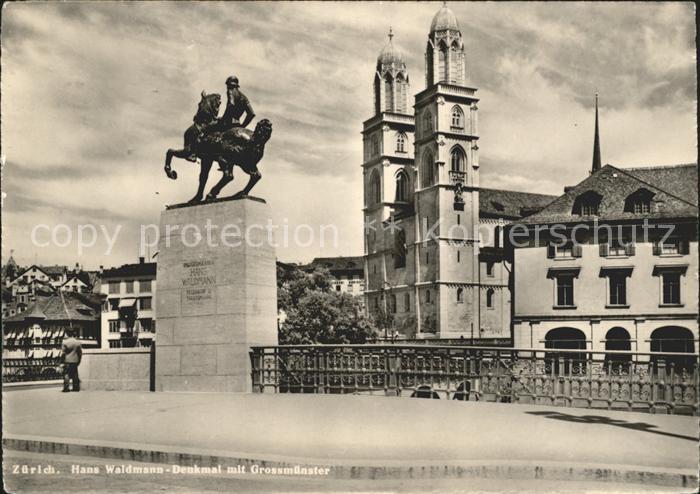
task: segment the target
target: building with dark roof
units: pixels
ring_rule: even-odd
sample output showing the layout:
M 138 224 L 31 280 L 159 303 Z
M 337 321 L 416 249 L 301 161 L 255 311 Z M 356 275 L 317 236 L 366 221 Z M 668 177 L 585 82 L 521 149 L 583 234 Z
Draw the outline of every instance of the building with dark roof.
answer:
M 390 30 L 388 43 L 379 54 L 374 75 L 374 115 L 363 123 L 364 160 L 362 165 L 364 189 L 365 303 L 370 314 L 390 313 L 393 327 L 384 329 L 400 337 L 427 339 L 462 339 L 507 345 L 511 340 L 510 269 L 502 241 L 503 228 L 509 223 L 538 211 L 556 198 L 548 195 L 482 188 L 479 179 L 478 90 L 466 85 L 466 58 L 464 41 L 457 17 L 447 6 L 442 6 L 433 17 L 428 34 L 425 56 L 426 89 L 415 95 L 415 104 L 409 105 L 409 70 Z
M 61 346 L 64 337 L 69 330 L 74 330 L 85 348 L 97 348 L 100 344 L 100 307 L 103 299 L 97 295 L 58 291 L 48 294 L 37 294 L 35 300 L 25 311 L 3 319 L 2 327 L 3 337 L 3 382 L 54 379 L 60 378 Z
M 339 293 L 346 293 L 356 296 L 364 296 L 364 257 L 360 256 L 353 256 L 351 257 L 324 257 L 314 258 L 307 267 L 311 268 L 316 267 L 322 267 L 328 270 L 334 279 L 333 286 L 335 291 Z
M 584 348 L 596 350 L 618 350 L 695 352 L 698 335 L 698 168 L 696 164 L 625 168 L 609 165 L 596 168 L 595 163 L 591 174 L 538 212 L 523 219 L 511 231 L 509 246 L 514 266 L 514 337 L 516 347 Z

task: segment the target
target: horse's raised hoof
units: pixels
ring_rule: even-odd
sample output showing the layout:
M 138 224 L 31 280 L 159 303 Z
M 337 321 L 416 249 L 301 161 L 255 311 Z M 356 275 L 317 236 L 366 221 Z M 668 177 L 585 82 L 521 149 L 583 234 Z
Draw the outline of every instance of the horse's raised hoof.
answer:
M 166 174 L 168 177 L 169 178 L 174 180 L 177 179 L 177 173 L 169 167 L 165 167 L 164 169 Z

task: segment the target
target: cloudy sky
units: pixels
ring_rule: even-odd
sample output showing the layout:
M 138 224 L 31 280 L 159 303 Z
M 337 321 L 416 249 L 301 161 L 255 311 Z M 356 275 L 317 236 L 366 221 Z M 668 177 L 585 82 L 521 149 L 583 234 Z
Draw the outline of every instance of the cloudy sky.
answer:
M 156 223 L 165 205 L 189 199 L 196 188 L 197 167 L 176 159 L 177 181 L 168 180 L 162 171 L 165 149 L 179 146 L 202 91 L 223 93 L 226 76 L 236 73 L 259 118 L 269 118 L 275 127 L 260 169 L 264 176 L 253 194 L 267 198 L 278 224 L 337 224 L 341 245 L 278 248 L 281 261 L 305 261 L 320 255 L 362 255 L 361 123 L 372 115 L 371 88 L 375 61 L 391 24 L 407 61 L 413 94 L 424 88 L 424 49 L 430 22 L 441 3 L 103 3 L 5 3 L 2 21 L 3 262 L 12 248 L 18 263 L 81 263 L 88 267 L 134 262 L 138 252 L 139 224 Z M 690 4 L 520 3 L 451 3 L 466 41 L 468 82 L 480 90 L 481 180 L 484 187 L 555 193 L 585 177 L 591 164 L 594 92 L 600 91 L 602 161 L 622 166 L 696 162 L 696 90 L 694 6 Z M 30 233 L 36 224 L 67 224 L 75 237 L 78 225 L 91 224 L 112 233 L 122 224 L 112 255 L 107 256 L 104 237 L 78 257 L 75 239 L 66 247 L 32 245 Z M 232 194 L 244 185 L 241 175 L 223 192 Z M 65 243 L 65 229 L 56 238 Z

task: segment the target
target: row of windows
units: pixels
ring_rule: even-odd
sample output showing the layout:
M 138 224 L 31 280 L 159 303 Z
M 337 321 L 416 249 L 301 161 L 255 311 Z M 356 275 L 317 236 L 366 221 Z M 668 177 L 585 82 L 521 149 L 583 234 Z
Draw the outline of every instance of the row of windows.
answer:
M 138 310 L 152 310 L 152 297 L 142 297 L 138 299 Z M 114 298 L 113 299 L 109 299 L 104 302 L 103 310 L 108 311 L 113 311 L 118 310 L 119 306 L 120 299 Z
M 392 313 L 397 313 L 397 296 L 394 294 L 389 294 L 387 301 L 387 309 Z M 495 290 L 489 288 L 486 292 L 485 302 L 487 308 L 494 308 Z M 410 293 L 405 293 L 403 297 L 404 301 L 404 312 L 411 312 L 410 299 Z M 456 303 L 464 303 L 464 289 L 460 287 L 456 291 Z M 424 301 L 427 303 L 431 303 L 431 291 L 427 289 L 424 293 Z M 378 297 L 374 299 L 374 305 L 375 309 L 379 309 L 379 299 Z
M 121 293 L 121 281 L 109 281 L 108 284 L 108 294 L 117 294 Z M 152 280 L 139 280 L 139 292 L 150 292 L 152 289 Z M 125 289 L 124 293 L 134 293 L 134 280 L 128 280 L 124 282 Z
M 613 307 L 628 307 L 627 286 L 627 280 L 629 273 L 611 271 L 607 276 L 608 293 L 607 296 L 607 305 Z M 575 308 L 575 285 L 574 280 L 577 275 L 569 273 L 563 273 L 554 276 L 555 288 L 555 307 L 564 308 Z M 681 274 L 677 272 L 666 272 L 661 274 L 661 285 L 660 304 L 663 306 L 677 306 L 681 304 L 681 287 L 680 278 Z
M 634 256 L 636 251 L 635 244 L 631 241 L 627 242 L 619 239 L 614 239 L 609 242 L 599 244 L 599 253 L 600 257 L 627 257 Z M 653 242 L 652 247 L 653 255 L 687 255 L 689 252 L 689 243 L 686 239 L 672 238 L 668 238 L 663 241 Z M 549 244 L 547 254 L 548 258 L 578 258 L 582 257 L 582 247 L 580 244 L 566 243 L 561 245 Z
M 150 332 L 155 333 L 156 321 L 150 318 L 144 318 L 142 319 L 138 319 L 139 326 L 141 331 L 146 332 Z M 122 320 L 114 319 L 108 321 L 109 325 L 109 333 L 119 333 Z

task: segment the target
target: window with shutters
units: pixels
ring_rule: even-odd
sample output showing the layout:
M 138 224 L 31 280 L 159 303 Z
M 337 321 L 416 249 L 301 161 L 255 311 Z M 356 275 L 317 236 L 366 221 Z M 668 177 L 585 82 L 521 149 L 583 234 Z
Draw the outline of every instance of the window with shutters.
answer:
M 628 240 L 618 237 L 610 238 L 607 243 L 600 243 L 600 253 L 601 257 L 627 257 L 635 255 L 635 246 L 632 240 Z
M 582 246 L 577 243 L 569 241 L 564 243 L 549 243 L 547 250 L 547 257 L 555 259 L 569 259 L 582 257 Z
M 689 252 L 689 244 L 687 240 L 675 237 L 665 239 L 662 241 L 660 240 L 654 244 L 654 255 L 665 255 L 669 256 L 682 255 L 687 255 Z

